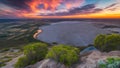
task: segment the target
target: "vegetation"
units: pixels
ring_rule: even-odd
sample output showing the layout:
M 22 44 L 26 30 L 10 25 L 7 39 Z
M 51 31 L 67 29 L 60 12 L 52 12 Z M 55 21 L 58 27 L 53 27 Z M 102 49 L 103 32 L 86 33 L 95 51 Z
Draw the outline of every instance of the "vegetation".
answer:
M 46 56 L 48 48 L 47 49 L 47 44 L 43 43 L 32 43 L 34 44 L 29 44 L 29 45 L 24 47 L 24 54 L 30 59 L 36 60 L 37 61 L 43 59 L 44 59 L 45 55 Z
M 30 64 L 30 60 L 25 56 L 20 58 L 19 58 L 16 64 L 15 63 L 15 68 L 23 68 L 28 65 Z
M 48 50 L 47 45 L 48 44 L 42 43 L 34 43 L 30 44 L 24 47 L 24 54 L 25 56 L 21 58 L 19 58 L 17 63 L 15 64 L 15 68 L 22 68 L 28 65 L 36 63 L 36 62 L 41 60 L 44 59 L 45 55 L 46 56 Z
M 0 67 L 7 65 L 5 63 L 1 63 L 0 61 Z
M 19 50 L 21 49 L 15 49 L 17 48 L 12 49 L 14 48 L 9 49 L 11 48 L 5 48 L 1 50 L 0 53 L 0 68 L 3 66 L 5 66 L 7 62 L 11 61 L 12 59 L 22 54 L 23 53 Z
M 109 51 L 116 50 L 120 50 L 120 34 L 114 34 L 106 35 L 103 34 L 99 35 L 95 38 L 94 43 L 95 47 L 96 47 L 101 50 L 104 51 Z
M 62 63 L 63 63 L 68 66 L 72 65 L 71 64 L 76 62 L 77 61 L 78 61 L 79 54 L 78 56 L 79 52 L 79 49 L 71 46 L 65 45 L 59 45 L 52 47 L 46 56 L 46 58 L 50 58 Z
M 48 24 L 42 21 L 38 22 L 39 21 L 21 21 L 23 22 L 19 21 L 18 22 L 14 22 L 8 23 L 10 22 L 6 23 L 8 22 L 4 23 L 0 23 L 1 26 L 0 27 L 1 31 L 0 36 L 0 44 L 1 42 L 0 46 L 0 50 L 4 48 L 7 48 L 16 47 L 16 44 L 20 49 L 20 47 L 30 43 L 33 42 L 37 42 L 39 41 L 33 38 L 33 34 L 39 29 L 37 28 L 43 25 L 47 25 Z
M 9 57 L 3 57 L 3 59 L 0 58 L 0 67 L 7 65 L 6 64 L 6 62 L 10 62 L 8 61 L 13 60 Z M 5 58 L 7 59 L 4 59 Z
M 9 51 L 9 48 L 4 48 L 0 50 L 0 53 L 4 52 Z
M 107 60 L 106 61 L 102 61 L 98 62 L 98 68 L 120 68 L 120 58 L 107 58 Z

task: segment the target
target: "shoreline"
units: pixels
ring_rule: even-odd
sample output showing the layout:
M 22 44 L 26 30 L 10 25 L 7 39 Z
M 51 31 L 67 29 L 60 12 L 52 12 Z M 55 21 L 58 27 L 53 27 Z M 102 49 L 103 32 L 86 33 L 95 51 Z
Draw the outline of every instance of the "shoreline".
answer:
M 41 30 L 35 33 L 34 36 L 35 39 L 38 39 L 45 42 L 52 44 L 54 42 L 56 42 L 60 44 L 66 44 L 78 46 L 86 46 L 90 44 L 93 44 L 93 41 L 92 41 L 96 36 L 97 35 L 99 34 L 110 33 L 109 31 L 103 30 L 99 28 L 94 26 L 91 22 L 77 21 L 64 21 L 57 23 L 53 23 L 50 25 L 49 25 L 46 27 L 44 27 L 44 26 L 40 28 L 45 31 L 38 37 L 38 34 L 42 33 L 41 32 Z
M 33 38 L 36 39 L 37 39 L 37 36 L 43 31 L 40 29 L 39 28 L 35 34 L 34 32 Z

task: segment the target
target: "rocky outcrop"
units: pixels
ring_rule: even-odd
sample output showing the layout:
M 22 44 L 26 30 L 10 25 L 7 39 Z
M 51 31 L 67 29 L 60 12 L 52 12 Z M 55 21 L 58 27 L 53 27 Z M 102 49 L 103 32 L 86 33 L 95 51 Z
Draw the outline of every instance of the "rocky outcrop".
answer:
M 21 57 L 25 56 L 23 54 L 11 60 L 10 62 L 6 63 L 6 66 L 0 67 L 1 68 L 14 68 L 14 65 L 20 57 Z
M 75 68 L 96 68 L 97 67 L 97 63 L 101 60 L 105 60 L 109 57 L 120 57 L 120 51 L 112 51 L 108 53 L 103 52 L 105 53 L 103 53 L 99 51 L 93 51 L 92 53 L 87 56 L 85 56 L 81 57 L 81 61 L 82 63 Z
M 68 68 L 63 64 L 62 64 L 50 59 L 46 59 L 42 61 L 37 63 L 38 64 L 28 66 L 25 68 Z
M 81 59 L 80 63 L 76 64 L 73 64 L 75 65 L 69 68 L 95 68 L 97 67 L 97 63 L 101 60 L 105 60 L 109 57 L 120 57 L 120 51 L 112 51 L 108 53 L 105 53 L 104 51 L 104 53 L 97 50 L 93 50 L 89 55 L 87 51 L 87 53 L 88 55 L 81 56 L 80 59 Z M 44 60 L 38 64 L 37 62 L 37 65 L 34 65 L 28 67 L 30 68 L 67 68 L 69 67 L 67 67 L 63 64 L 62 64 L 50 59 L 46 59 Z
M 53 60 L 47 59 L 45 60 L 44 61 L 38 68 L 66 68 L 64 64 L 59 63 Z
M 92 53 L 87 56 L 85 56 L 81 57 L 81 61 L 82 63 L 75 68 L 96 68 L 97 64 L 96 63 L 100 60 L 104 60 L 108 57 L 103 55 L 102 54 L 100 51 L 93 51 Z
M 41 61 L 36 63 L 37 64 L 31 65 L 30 65 L 24 68 L 96 68 L 97 67 L 97 63 L 102 60 L 105 60 L 109 57 L 120 57 L 120 51 L 112 51 L 108 53 L 106 52 L 101 52 L 97 50 L 95 50 L 97 49 L 93 47 L 89 47 L 87 48 L 82 51 L 81 51 L 80 55 L 80 59 L 81 59 L 77 64 L 73 64 L 72 67 L 68 67 L 63 64 L 60 63 L 50 59 L 45 59 Z M 7 67 L 11 68 L 15 68 L 13 66 L 13 63 L 16 63 L 14 61 L 10 61 L 9 64 L 8 64 L 4 67 L 2 68 L 9 68 Z

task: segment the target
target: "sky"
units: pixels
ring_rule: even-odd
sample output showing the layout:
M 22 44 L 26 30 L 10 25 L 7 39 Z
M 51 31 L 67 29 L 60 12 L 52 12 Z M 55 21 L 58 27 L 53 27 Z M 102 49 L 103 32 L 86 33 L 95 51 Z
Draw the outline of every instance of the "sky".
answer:
M 0 19 L 7 18 L 7 19 L 10 18 L 10 19 L 13 18 L 120 18 L 120 0 L 0 0 Z

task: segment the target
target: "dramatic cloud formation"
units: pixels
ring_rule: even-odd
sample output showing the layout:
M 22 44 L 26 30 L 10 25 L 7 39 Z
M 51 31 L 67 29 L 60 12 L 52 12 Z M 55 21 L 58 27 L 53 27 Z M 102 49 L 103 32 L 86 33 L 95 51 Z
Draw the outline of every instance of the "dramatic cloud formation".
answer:
M 12 18 L 10 17 L 15 18 L 102 18 L 100 17 L 108 18 L 106 17 L 111 18 L 109 17 L 114 18 L 120 18 L 120 1 L 118 0 L 0 0 L 0 18 Z

